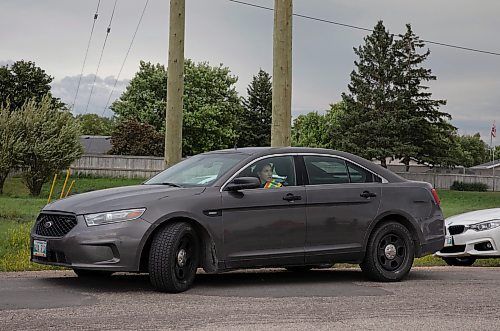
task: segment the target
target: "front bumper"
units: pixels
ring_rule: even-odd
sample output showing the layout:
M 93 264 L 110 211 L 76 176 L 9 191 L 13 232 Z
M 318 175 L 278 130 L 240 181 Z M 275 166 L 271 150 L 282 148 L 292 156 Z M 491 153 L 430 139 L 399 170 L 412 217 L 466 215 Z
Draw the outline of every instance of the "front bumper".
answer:
M 143 241 L 151 224 L 141 219 L 105 225 L 87 227 L 83 216 L 77 216 L 77 225 L 64 236 L 59 238 L 37 235 L 34 227 L 31 233 L 30 249 L 31 253 L 31 261 L 37 263 L 85 269 L 115 271 L 139 271 L 140 259 Z M 33 246 L 34 240 L 46 241 L 46 257 L 33 256 Z
M 487 257 L 496 257 L 500 256 L 500 229 L 496 228 L 496 229 L 481 231 L 477 231 L 469 229 L 462 233 L 453 236 L 453 246 L 446 246 L 435 254 L 440 257 L 464 257 L 468 256 Z M 488 244 L 491 245 L 491 249 L 486 248 Z

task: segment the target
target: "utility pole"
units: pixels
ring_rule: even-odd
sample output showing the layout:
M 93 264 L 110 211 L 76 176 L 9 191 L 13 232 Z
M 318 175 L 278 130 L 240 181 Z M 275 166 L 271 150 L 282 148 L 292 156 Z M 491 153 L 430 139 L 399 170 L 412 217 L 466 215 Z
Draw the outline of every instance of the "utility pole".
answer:
M 184 43 L 185 21 L 185 0 L 170 0 L 170 16 L 168 66 L 167 100 L 166 119 L 165 150 L 165 161 L 166 167 L 170 167 L 180 161 L 182 157 L 182 134 L 183 112 L 184 76 Z
M 275 0 L 274 13 L 273 57 L 273 80 L 272 103 L 272 117 L 271 140 L 271 147 L 291 146 L 291 102 L 292 80 L 292 28 L 293 0 Z

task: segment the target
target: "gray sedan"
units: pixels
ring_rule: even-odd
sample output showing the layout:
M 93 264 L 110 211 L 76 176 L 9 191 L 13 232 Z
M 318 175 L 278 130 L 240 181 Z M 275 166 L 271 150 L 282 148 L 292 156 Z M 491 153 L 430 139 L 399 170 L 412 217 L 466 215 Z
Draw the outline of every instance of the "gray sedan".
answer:
M 31 233 L 31 258 L 33 262 L 70 267 L 80 276 L 104 276 L 116 272 L 148 272 L 155 289 L 168 292 L 183 292 L 191 286 L 199 266 L 211 274 L 240 268 L 283 267 L 291 271 L 303 271 L 340 262 L 359 264 L 369 278 L 379 281 L 399 281 L 409 273 L 414 258 L 434 253 L 443 247 L 445 234 L 443 217 L 436 192 L 428 183 L 409 181 L 369 161 L 348 153 L 323 149 L 301 148 L 243 148 L 210 152 L 191 157 L 167 169 L 141 185 L 95 191 L 72 196 L 47 205 L 40 213 Z

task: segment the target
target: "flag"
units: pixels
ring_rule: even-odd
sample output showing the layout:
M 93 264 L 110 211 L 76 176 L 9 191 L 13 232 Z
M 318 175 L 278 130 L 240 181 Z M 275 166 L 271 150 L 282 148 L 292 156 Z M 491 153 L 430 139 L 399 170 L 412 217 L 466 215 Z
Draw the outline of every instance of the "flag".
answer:
M 494 121 L 492 128 L 491 129 L 491 136 L 495 138 L 496 138 L 496 126 Z

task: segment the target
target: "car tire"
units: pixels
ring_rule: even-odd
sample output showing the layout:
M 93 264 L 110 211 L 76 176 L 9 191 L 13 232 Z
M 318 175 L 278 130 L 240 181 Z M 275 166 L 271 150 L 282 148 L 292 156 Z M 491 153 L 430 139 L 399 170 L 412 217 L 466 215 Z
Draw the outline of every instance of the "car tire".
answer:
M 388 222 L 380 225 L 375 228 L 370 237 L 368 242 L 364 260 L 360 265 L 363 272 L 372 280 L 386 282 L 392 282 L 401 280 L 408 274 L 412 266 L 414 258 L 414 245 L 411 234 L 405 226 L 396 222 Z
M 113 272 L 109 271 L 97 270 L 81 269 L 75 268 L 73 270 L 78 277 L 82 278 L 107 277 L 111 276 Z
M 450 266 L 471 266 L 475 263 L 476 259 L 475 257 L 443 257 L 442 259 Z
M 171 293 L 177 293 L 185 291 L 190 288 L 194 280 L 199 263 L 200 247 L 197 234 L 193 228 L 187 223 L 174 223 L 168 225 L 155 234 L 152 243 L 149 258 L 149 274 L 150 280 L 154 288 L 160 291 Z

